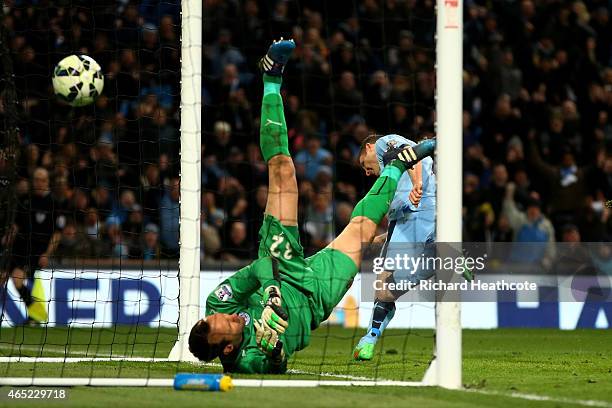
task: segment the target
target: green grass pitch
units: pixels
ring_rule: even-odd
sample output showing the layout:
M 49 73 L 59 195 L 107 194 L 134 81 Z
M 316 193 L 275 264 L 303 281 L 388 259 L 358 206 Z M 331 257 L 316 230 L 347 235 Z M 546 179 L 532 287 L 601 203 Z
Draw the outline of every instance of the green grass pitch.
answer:
M 430 407 L 514 406 L 518 407 L 541 406 L 591 406 L 612 407 L 612 330 L 587 330 L 565 331 L 541 329 L 499 329 L 490 331 L 463 330 L 463 380 L 466 391 L 450 391 L 437 388 L 357 387 L 323 387 L 308 389 L 276 389 L 238 388 L 226 393 L 200 392 L 150 388 L 101 388 L 79 387 L 68 390 L 68 399 L 64 401 L 8 401 L 8 387 L 0 388 L 0 406 L 123 407 L 259 407 L 263 406 L 359 407 L 415 406 Z M 319 373 L 411 381 L 419 381 L 432 355 L 432 332 L 427 330 L 392 330 L 387 330 L 375 361 L 358 363 L 351 360 L 351 350 L 361 334 L 361 330 L 323 327 L 314 332 L 311 345 L 291 359 L 289 375 L 265 377 L 269 378 L 322 379 Z M 175 338 L 175 331 L 166 329 L 159 330 L 130 327 L 119 327 L 114 329 L 4 328 L 0 329 L 0 355 L 96 357 L 100 356 L 167 357 Z M 168 362 L 121 362 L 49 363 L 0 363 L 0 376 L 78 377 L 171 378 L 176 372 L 220 372 L 220 367 Z M 236 378 L 262 378 L 242 375 Z M 329 380 L 341 377 L 323 377 Z

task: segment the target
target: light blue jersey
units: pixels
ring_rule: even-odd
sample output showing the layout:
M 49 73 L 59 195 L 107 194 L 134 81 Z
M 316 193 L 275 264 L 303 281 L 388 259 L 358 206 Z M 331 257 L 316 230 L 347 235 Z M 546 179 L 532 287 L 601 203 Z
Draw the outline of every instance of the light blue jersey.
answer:
M 435 240 L 436 196 L 436 179 L 433 170 L 433 160 L 430 156 L 421 161 L 422 165 L 422 173 L 423 193 L 419 206 L 414 206 L 408 198 L 413 185 L 408 172 L 404 173 L 399 181 L 397 191 L 391 203 L 388 216 L 390 224 L 387 241 L 383 248 L 383 256 L 394 258 L 397 253 L 401 256 L 405 254 L 416 256 L 427 255 L 431 257 Z M 379 138 L 375 145 L 376 154 L 382 171 L 384 167 L 382 160 L 384 154 L 387 150 L 405 145 L 415 146 L 416 143 L 399 135 L 393 134 Z M 397 270 L 394 274 L 395 281 L 406 279 L 414 282 L 423 279 L 428 279 L 434 271 L 421 270 L 417 271 L 401 271 Z
M 422 165 L 422 171 L 423 195 L 420 203 L 417 207 L 412 204 L 409 199 L 409 195 L 413 185 L 408 172 L 404 173 L 399 181 L 397 191 L 389 209 L 389 221 L 398 220 L 404 216 L 407 212 L 422 211 L 430 210 L 435 212 L 436 198 L 436 182 L 435 175 L 433 171 L 433 158 L 427 157 L 421 161 Z M 392 148 L 407 145 L 414 146 L 416 143 L 397 134 L 391 134 L 382 137 L 377 140 L 375 145 L 376 155 L 382 171 L 384 167 L 382 159 L 385 152 Z
M 436 183 L 432 158 L 428 157 L 421 161 L 422 165 L 422 186 L 423 192 L 421 200 L 417 207 L 410 202 L 409 195 L 413 187 L 412 181 L 408 172 L 404 172 L 399 181 L 396 193 L 391 203 L 388 215 L 389 223 L 386 240 L 382 248 L 380 258 L 403 259 L 407 256 L 411 258 L 428 258 L 436 256 L 435 239 L 436 215 Z M 353 354 L 354 358 L 358 360 L 370 360 L 373 356 L 373 348 L 394 315 L 396 310 L 394 302 L 376 299 L 369 327 L 366 335 L 361 338 Z M 395 266 L 403 268 L 399 269 L 385 268 L 391 275 L 385 278 L 387 283 L 410 284 L 404 286 L 406 290 L 398 290 L 390 291 L 395 301 L 408 291 L 410 287 L 430 278 L 435 274 L 435 270 L 420 263 L 416 266 L 409 262 L 394 262 Z M 390 149 L 396 148 L 407 145 L 413 146 L 417 143 L 396 134 L 391 134 L 378 139 L 375 144 L 375 151 L 382 173 L 383 167 L 383 156 Z

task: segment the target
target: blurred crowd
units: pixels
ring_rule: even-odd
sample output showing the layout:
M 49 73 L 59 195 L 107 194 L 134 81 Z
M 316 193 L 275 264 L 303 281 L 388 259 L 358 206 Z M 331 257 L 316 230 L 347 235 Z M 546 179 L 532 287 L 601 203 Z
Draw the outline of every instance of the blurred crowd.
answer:
M 290 139 L 300 182 L 302 239 L 309 253 L 327 245 L 337 231 L 347 223 L 353 206 L 369 185 L 355 159 L 361 141 L 369 134 L 397 133 L 417 141 L 434 133 L 434 1 L 336 1 L 333 8 L 322 1 L 291 2 L 279 1 L 265 5 L 252 0 L 241 3 L 207 1 L 206 13 L 210 24 L 205 24 L 205 70 L 206 130 L 204 158 L 206 164 L 204 212 L 209 234 L 219 232 L 221 246 L 209 252 L 223 251 L 227 242 L 243 251 L 229 256 L 251 253 L 265 200 L 265 174 L 257 148 L 258 105 L 260 84 L 254 67 L 272 36 L 294 37 L 298 50 L 286 68 L 284 94 Z M 541 248 L 554 248 L 553 242 L 608 241 L 612 236 L 612 221 L 605 203 L 612 198 L 612 50 L 611 5 L 606 1 L 520 1 L 467 1 L 465 9 L 464 62 L 464 157 L 463 212 L 464 240 L 494 242 L 542 242 Z M 546 259 L 544 249 L 534 260 Z
M 213 261 L 247 260 L 256 256 L 256 244 L 267 196 L 267 177 L 258 142 L 261 82 L 255 65 L 273 38 L 294 38 L 298 48 L 286 66 L 283 93 L 290 143 L 299 178 L 301 241 L 309 254 L 327 245 L 337 231 L 348 223 L 353 206 L 372 183 L 359 167 L 357 155 L 362 140 L 370 134 L 398 133 L 416 141 L 434 134 L 435 79 L 434 0 L 299 0 L 204 0 L 203 43 L 202 258 Z M 178 123 L 180 54 L 178 6 L 169 2 L 93 1 L 28 2 L 6 1 L 4 23 L 11 34 L 10 45 L 25 119 L 22 123 L 18 194 L 27 196 L 34 169 L 47 168 L 57 210 L 66 215 L 58 255 L 152 259 L 178 256 Z M 463 129 L 464 149 L 463 217 L 464 240 L 498 242 L 608 241 L 612 236 L 612 220 L 604 202 L 612 198 L 612 29 L 609 1 L 516 0 L 516 1 L 465 1 Z M 73 110 L 51 99 L 49 72 L 64 55 L 84 52 L 98 61 L 105 72 L 105 91 L 92 107 Z
M 48 189 L 53 199 L 54 232 L 62 235 L 54 255 L 61 262 L 86 258 L 151 259 L 178 257 L 179 129 L 177 118 L 179 107 L 180 39 L 179 2 L 131 1 L 47 1 L 4 1 L 4 26 L 13 63 L 15 85 L 20 106 L 19 131 L 20 145 L 15 186 L 18 202 L 16 220 L 29 211 L 31 198 L 37 194 L 33 181 L 35 172 L 45 181 L 44 189 Z M 72 108 L 58 101 L 53 95 L 50 76 L 56 63 L 69 54 L 85 54 L 94 58 L 102 67 L 105 77 L 103 94 L 92 105 L 82 108 Z M 31 233 L 22 224 L 20 233 Z

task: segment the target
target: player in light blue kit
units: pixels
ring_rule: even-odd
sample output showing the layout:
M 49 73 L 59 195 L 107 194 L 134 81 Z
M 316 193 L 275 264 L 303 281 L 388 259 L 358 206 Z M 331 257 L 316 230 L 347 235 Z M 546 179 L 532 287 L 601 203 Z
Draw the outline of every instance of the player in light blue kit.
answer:
M 374 242 L 384 242 L 380 256 L 390 258 L 405 255 L 418 257 L 423 256 L 435 256 L 436 180 L 433 170 L 433 159 L 428 157 L 402 175 L 388 213 L 389 225 L 387 233 L 376 238 Z M 371 322 L 366 335 L 362 337 L 355 349 L 353 355 L 355 360 L 372 360 L 376 343 L 395 314 L 395 301 L 406 292 L 378 290 L 375 295 L 375 302 Z M 393 134 L 384 136 L 373 135 L 368 137 L 363 141 L 359 156 L 360 164 L 368 176 L 378 176 L 385 167 L 385 154 L 405 145 L 414 146 L 416 143 L 399 135 Z M 397 269 L 382 272 L 378 279 L 382 282 L 410 282 L 414 284 L 421 280 L 430 278 L 436 271 L 420 268 L 416 270 Z

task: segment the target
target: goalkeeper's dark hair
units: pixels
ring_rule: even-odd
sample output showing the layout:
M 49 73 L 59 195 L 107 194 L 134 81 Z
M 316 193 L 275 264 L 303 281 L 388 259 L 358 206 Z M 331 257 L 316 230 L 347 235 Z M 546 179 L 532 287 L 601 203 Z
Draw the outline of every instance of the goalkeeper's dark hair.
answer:
M 383 135 L 372 133 L 365 137 L 361 143 L 360 149 L 358 154 L 357 157 L 359 158 L 365 151 L 365 149 L 366 145 L 371 144 L 375 144 L 378 139 L 382 137 L 383 137 Z
M 221 355 L 222 351 L 229 342 L 227 341 L 223 341 L 218 344 L 210 344 L 208 340 L 208 336 L 210 333 L 210 326 L 206 321 L 202 320 L 196 323 L 191 330 L 189 338 L 189 349 L 192 354 L 201 361 L 210 361 Z

